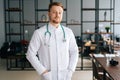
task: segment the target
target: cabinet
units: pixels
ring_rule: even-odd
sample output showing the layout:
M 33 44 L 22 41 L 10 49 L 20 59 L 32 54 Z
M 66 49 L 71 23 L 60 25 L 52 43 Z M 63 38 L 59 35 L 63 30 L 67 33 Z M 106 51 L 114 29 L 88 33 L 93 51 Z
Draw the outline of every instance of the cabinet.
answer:
M 29 41 L 31 36 L 33 33 L 35 29 L 35 15 L 34 8 L 35 10 L 34 5 L 35 7 L 34 2 L 34 0 L 27 1 L 25 0 L 4 0 L 4 4 L 5 18 L 5 28 L 6 42 L 18 41 L 25 40 Z
M 25 57 L 25 53 L 27 48 L 27 43 L 28 45 L 27 40 L 25 43 L 24 27 L 24 16 L 23 11 L 24 13 L 23 6 L 24 8 L 23 4 L 24 6 L 23 2 L 24 4 L 23 0 L 4 0 L 4 4 L 5 20 L 5 30 L 6 42 L 8 42 L 8 46 L 9 46 L 7 50 L 7 51 L 6 55 L 7 53 L 6 59 L 7 63 L 6 67 L 7 65 L 7 70 L 20 69 L 25 70 L 23 69 L 28 68 L 30 67 L 31 69 L 31 65 L 27 61 Z
M 21 26 L 22 20 L 22 11 L 23 13 L 22 8 L 23 8 L 22 5 L 22 0 L 4 0 L 5 6 L 5 29 L 6 41 L 8 42 L 15 41 L 19 41 L 23 39 L 23 36 L 22 31 L 23 27 Z
M 84 62 L 84 58 L 85 58 L 87 54 L 87 57 L 89 57 L 89 53 L 100 53 L 102 50 L 104 46 L 103 44 L 104 42 L 103 36 L 105 36 L 110 35 L 108 36 L 110 40 L 112 40 L 114 36 L 114 25 L 110 25 L 114 22 L 114 14 L 115 0 L 89 0 L 91 1 L 87 0 L 81 0 L 81 33 L 82 41 L 84 44 L 82 45 L 82 49 L 84 49 L 84 52 L 81 53 L 81 69 L 86 68 L 86 67 L 83 62 Z M 109 26 L 110 28 L 110 32 L 106 32 L 105 30 L 105 26 Z M 109 50 L 111 47 L 111 45 L 110 45 L 106 47 L 110 47 Z M 87 67 L 89 68 L 88 65 Z M 86 42 L 86 46 L 85 44 Z M 94 51 L 93 49 L 94 47 Z M 110 52 L 111 54 L 111 51 Z

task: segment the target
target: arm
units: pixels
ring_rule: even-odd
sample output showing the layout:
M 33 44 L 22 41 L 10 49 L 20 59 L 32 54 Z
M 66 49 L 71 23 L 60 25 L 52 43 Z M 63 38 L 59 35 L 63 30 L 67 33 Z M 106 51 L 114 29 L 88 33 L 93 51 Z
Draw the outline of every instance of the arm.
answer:
M 68 70 L 72 71 L 73 72 L 74 72 L 78 61 L 78 47 L 76 43 L 75 37 L 72 31 L 71 36 L 71 37 L 69 45 L 69 51 L 70 57 L 69 55 L 70 59 L 69 57 L 69 63 Z
M 44 73 L 45 70 L 46 72 L 46 69 L 41 63 L 36 55 L 37 55 L 37 52 L 40 47 L 41 43 L 40 36 L 37 31 L 35 31 L 31 39 L 28 49 L 26 56 L 26 57 L 28 60 L 38 73 L 40 75 Z

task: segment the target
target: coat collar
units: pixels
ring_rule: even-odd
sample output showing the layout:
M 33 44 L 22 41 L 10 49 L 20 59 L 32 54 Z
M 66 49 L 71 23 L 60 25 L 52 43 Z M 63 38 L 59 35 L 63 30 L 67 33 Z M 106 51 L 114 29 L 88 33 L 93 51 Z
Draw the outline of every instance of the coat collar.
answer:
M 57 28 L 50 23 L 48 23 L 48 28 L 51 30 L 61 30 L 61 25 L 59 24 L 58 28 Z

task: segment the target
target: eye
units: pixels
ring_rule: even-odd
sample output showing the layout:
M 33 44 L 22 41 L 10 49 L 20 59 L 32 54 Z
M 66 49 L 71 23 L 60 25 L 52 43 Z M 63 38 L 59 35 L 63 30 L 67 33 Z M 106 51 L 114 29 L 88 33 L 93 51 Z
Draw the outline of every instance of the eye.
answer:
M 55 11 L 52 13 L 57 13 Z
M 61 12 L 58 13 L 61 14 Z
M 55 14 L 56 12 L 55 11 L 51 11 L 51 13 Z

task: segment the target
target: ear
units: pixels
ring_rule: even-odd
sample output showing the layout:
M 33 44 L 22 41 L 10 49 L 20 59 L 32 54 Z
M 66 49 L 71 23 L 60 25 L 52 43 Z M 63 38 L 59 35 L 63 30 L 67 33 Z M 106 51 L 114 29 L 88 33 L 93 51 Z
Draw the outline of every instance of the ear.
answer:
M 48 16 L 50 16 L 50 12 L 48 10 Z
M 48 12 L 47 14 L 47 18 L 49 21 L 50 17 L 50 12 Z
M 47 21 L 49 21 L 49 13 L 50 15 L 49 11 L 46 15 L 47 17 Z

